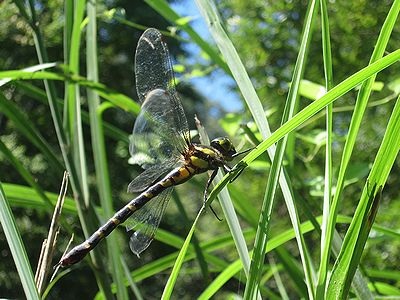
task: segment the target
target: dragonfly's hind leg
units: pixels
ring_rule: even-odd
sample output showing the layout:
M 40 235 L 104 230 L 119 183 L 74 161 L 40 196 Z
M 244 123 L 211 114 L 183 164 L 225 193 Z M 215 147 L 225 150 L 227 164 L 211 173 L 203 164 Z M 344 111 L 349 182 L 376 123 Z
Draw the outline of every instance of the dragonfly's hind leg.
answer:
M 207 196 L 207 192 L 209 187 L 216 176 L 218 172 L 218 169 L 214 169 L 212 173 L 208 180 L 204 191 L 203 198 L 203 203 L 204 207 L 206 206 Z M 209 206 L 211 211 L 212 211 L 216 218 L 220 221 L 222 221 L 222 220 L 216 213 L 210 204 Z
M 210 207 L 209 205 L 211 211 L 212 211 L 214 215 L 217 219 L 218 221 L 222 222 L 222 220 L 217 214 L 212 207 L 210 203 Z

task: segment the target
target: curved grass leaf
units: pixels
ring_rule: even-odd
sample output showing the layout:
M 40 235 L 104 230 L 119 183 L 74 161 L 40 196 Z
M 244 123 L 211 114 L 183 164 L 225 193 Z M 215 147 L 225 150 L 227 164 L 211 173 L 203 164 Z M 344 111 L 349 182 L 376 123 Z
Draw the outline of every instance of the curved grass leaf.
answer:
M 109 218 L 113 216 L 114 212 L 112 201 L 111 184 L 109 174 L 107 156 L 106 154 L 102 114 L 104 110 L 99 110 L 100 100 L 98 94 L 94 91 L 88 88 L 87 95 L 89 110 L 91 137 L 91 142 L 95 167 L 97 186 L 101 205 L 104 211 L 105 217 Z M 87 5 L 88 17 L 89 18 L 86 37 L 87 44 L 86 59 L 88 73 L 87 78 L 98 83 L 98 76 L 97 29 L 96 16 L 97 12 L 95 3 L 88 1 Z M 117 290 L 117 299 L 128 299 L 128 292 L 124 284 L 125 263 L 119 247 L 116 235 L 110 235 L 106 240 L 108 252 L 108 259 L 113 280 L 116 284 Z M 81 114 L 81 108 L 78 113 Z
M 21 185 L 14 184 L 8 183 L 3 183 L 3 188 L 6 195 L 12 207 L 29 208 L 34 209 L 38 211 L 46 211 L 48 206 L 43 200 L 41 196 L 38 191 L 33 188 Z M 71 197 L 66 197 L 63 207 L 63 213 L 70 214 L 76 214 L 76 209 L 74 201 Z M 58 195 L 53 193 L 45 192 L 46 197 L 48 198 L 52 206 L 56 206 L 55 205 L 57 201 Z
M 4 232 L 14 260 L 16 265 L 17 270 L 20 277 L 23 288 L 27 299 L 40 299 L 36 288 L 32 270 L 20 235 L 18 230 L 9 204 L 2 187 L 2 185 L 0 182 L 0 222 L 2 226 Z
M 381 59 L 357 72 L 333 88 L 320 98 L 306 107 L 298 113 L 291 119 L 274 132 L 271 136 L 264 141 L 241 160 L 232 170 L 229 174 L 225 175 L 221 181 L 216 185 L 210 194 L 206 204 L 209 204 L 229 181 L 236 176 L 236 174 L 248 166 L 253 161 L 265 152 L 270 147 L 282 138 L 282 137 L 291 132 L 301 124 L 313 115 L 329 104 L 333 102 L 346 93 L 371 76 L 386 68 L 400 59 L 400 50 L 396 50 Z
M 377 154 L 368 179 L 364 187 L 362 195 L 351 223 L 344 240 L 342 248 L 335 263 L 327 290 L 327 297 L 330 299 L 342 299 L 347 297 L 354 274 L 357 268 L 369 233 L 375 218 L 379 205 L 382 189 L 387 179 L 392 166 L 400 150 L 400 98 L 399 96 L 390 119 L 382 142 Z
M 259 284 L 262 272 L 262 266 L 264 262 L 264 250 L 266 247 L 273 204 L 284 157 L 288 136 L 286 136 L 277 143 L 276 151 L 268 179 L 258 226 L 250 271 L 250 276 L 245 289 L 244 299 L 255 299 Z M 292 79 L 292 83 L 288 94 L 286 103 L 283 114 L 282 123 L 287 122 L 293 115 L 296 104 L 300 82 L 304 72 L 308 48 L 311 40 L 313 25 L 318 7 L 316 1 L 311 1 L 308 8 L 301 44 Z M 301 258 L 303 265 L 308 294 L 309 299 L 315 299 L 315 294 L 313 280 L 314 272 L 308 250 L 300 230 L 300 222 L 297 208 L 291 196 L 290 200 L 286 203 L 292 223 L 296 233 L 296 237 Z
M 124 95 L 109 88 L 103 84 L 91 81 L 85 78 L 78 75 L 73 75 L 66 73 L 57 73 L 45 71 L 37 72 L 29 72 L 21 70 L 11 70 L 7 71 L 0 71 L 0 79 L 23 80 L 48 80 L 67 81 L 75 83 L 81 86 L 89 88 L 95 90 L 100 96 L 114 104 L 114 105 L 134 114 L 134 115 L 138 115 L 140 110 L 140 106 L 134 101 L 130 98 Z
M 171 295 L 177 279 L 181 267 L 183 263 L 188 249 L 190 244 L 190 241 L 193 235 L 196 226 L 200 216 L 204 209 L 204 207 L 202 207 L 197 215 L 197 216 L 190 230 L 180 251 L 173 268 L 169 278 L 164 288 L 164 290 L 161 299 L 170 299 Z
M 329 219 L 326 225 L 326 236 L 324 236 L 324 242 L 322 245 L 321 270 L 319 275 L 318 284 L 320 291 L 324 289 L 327 275 L 328 263 L 330 258 L 331 244 L 335 226 L 335 221 L 338 210 L 339 202 L 344 183 L 346 173 L 356 140 L 356 139 L 361 123 L 376 76 L 376 74 L 372 74 L 373 75 L 363 83 L 358 93 L 355 108 L 352 117 L 342 155 L 336 187 L 336 189 L 329 211 Z M 370 65 L 371 67 L 373 62 L 375 64 L 383 56 L 398 15 L 400 10 L 400 1 L 396 0 L 393 4 L 382 27 L 373 53 L 370 60 Z

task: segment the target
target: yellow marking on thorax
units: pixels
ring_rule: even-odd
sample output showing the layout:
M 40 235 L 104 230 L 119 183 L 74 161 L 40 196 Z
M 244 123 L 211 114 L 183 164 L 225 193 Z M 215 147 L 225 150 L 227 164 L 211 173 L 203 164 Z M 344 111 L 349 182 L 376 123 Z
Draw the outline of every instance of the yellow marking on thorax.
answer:
M 88 243 L 87 243 L 83 246 L 87 249 L 90 249 L 91 247 L 92 246 Z
M 209 166 L 209 162 L 205 160 L 195 156 L 191 156 L 190 159 L 191 162 L 193 166 L 200 168 L 207 168 Z
M 210 157 L 215 157 L 215 151 L 211 150 L 213 149 L 205 148 L 205 147 L 203 148 L 198 148 L 198 150 L 206 154 L 212 156 Z

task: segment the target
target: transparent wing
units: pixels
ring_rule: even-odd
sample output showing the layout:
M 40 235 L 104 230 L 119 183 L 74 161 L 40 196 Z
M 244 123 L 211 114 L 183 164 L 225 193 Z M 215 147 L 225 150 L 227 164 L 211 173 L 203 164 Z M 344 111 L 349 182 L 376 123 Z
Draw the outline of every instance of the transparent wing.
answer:
M 168 50 L 166 45 L 162 39 L 162 35 L 155 29 L 148 29 L 143 34 L 138 43 L 135 59 L 136 86 L 139 99 L 142 104 L 142 108 L 134 127 L 130 145 L 130 152 L 132 156 L 133 162 L 141 165 L 145 168 L 164 162 L 171 159 L 176 160 L 185 149 L 190 139 L 187 121 L 180 101 L 176 93 L 173 72 Z
M 181 122 L 181 119 L 186 117 L 180 115 L 180 110 L 171 99 L 170 95 L 163 90 L 158 89 L 150 92 L 142 106 L 141 111 L 136 120 L 130 142 L 130 153 L 134 162 L 140 165 L 145 169 L 152 165 L 160 164 L 168 160 L 172 160 L 176 161 L 181 158 L 181 153 L 185 151 L 190 140 L 189 135 L 188 125 Z
M 135 193 L 142 192 L 161 178 L 165 176 L 170 170 L 174 169 L 177 165 L 175 161 L 171 160 L 165 162 L 165 163 L 161 165 L 154 165 L 143 171 L 142 173 L 132 180 L 128 186 L 127 193 Z
M 174 188 L 170 188 L 165 190 L 145 204 L 142 208 L 134 213 L 125 223 L 127 231 L 135 230 L 132 235 L 130 239 L 130 247 L 131 251 L 139 257 L 140 253 L 144 251 L 150 244 L 154 237 L 156 231 L 160 223 L 162 217 L 169 201 L 171 193 Z
M 174 97 L 176 95 L 174 75 L 168 49 L 166 44 L 163 40 L 161 33 L 157 30 L 153 28 L 148 28 L 142 35 L 138 43 L 135 56 L 135 64 L 136 86 L 137 91 L 140 102 L 143 103 L 150 92 L 157 89 L 161 89 L 166 91 Z

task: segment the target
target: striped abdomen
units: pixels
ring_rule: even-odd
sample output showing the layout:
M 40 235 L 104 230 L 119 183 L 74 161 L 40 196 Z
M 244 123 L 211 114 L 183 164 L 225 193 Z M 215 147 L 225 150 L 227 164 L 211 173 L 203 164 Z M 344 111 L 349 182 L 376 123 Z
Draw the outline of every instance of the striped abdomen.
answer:
M 173 170 L 161 180 L 149 188 L 134 199 L 130 201 L 127 205 L 120 210 L 84 242 L 70 250 L 60 261 L 59 265 L 63 267 L 69 266 L 82 260 L 85 256 L 88 253 L 103 239 L 107 236 L 121 223 L 127 220 L 133 213 L 144 205 L 153 198 L 169 187 L 180 184 L 188 180 L 196 173 L 194 168 L 183 166 Z

